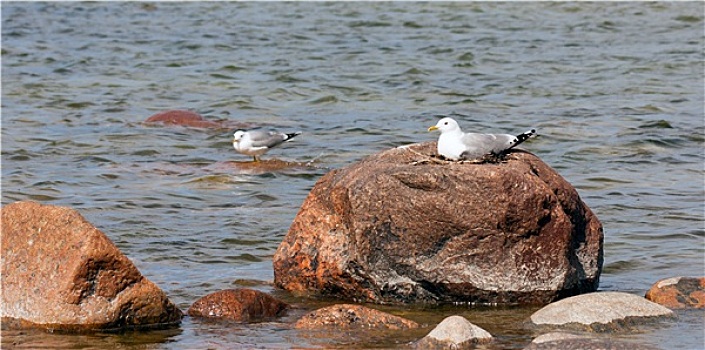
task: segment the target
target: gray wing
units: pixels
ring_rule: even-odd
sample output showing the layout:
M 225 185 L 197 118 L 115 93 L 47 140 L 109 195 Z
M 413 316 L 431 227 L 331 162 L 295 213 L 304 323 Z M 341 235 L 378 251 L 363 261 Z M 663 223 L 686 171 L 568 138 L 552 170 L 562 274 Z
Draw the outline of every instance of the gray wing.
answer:
M 286 134 L 274 132 L 270 132 L 259 130 L 248 131 L 251 140 L 254 147 L 263 147 L 272 148 L 280 144 L 289 139 L 289 138 Z
M 463 142 L 467 149 L 463 154 L 464 158 L 469 159 L 483 156 L 490 153 L 494 153 L 497 154 L 510 148 L 517 141 L 517 137 L 507 134 L 488 134 L 466 133 L 462 139 Z

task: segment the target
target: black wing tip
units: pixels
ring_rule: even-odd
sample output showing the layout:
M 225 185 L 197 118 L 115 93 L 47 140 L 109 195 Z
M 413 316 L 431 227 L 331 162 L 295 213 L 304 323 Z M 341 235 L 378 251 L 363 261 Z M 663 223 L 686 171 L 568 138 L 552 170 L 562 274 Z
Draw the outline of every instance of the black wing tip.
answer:
M 516 136 L 517 139 L 521 141 L 525 141 L 525 140 L 534 136 L 538 136 L 536 130 L 537 129 L 531 129 L 527 131 Z
M 302 132 L 298 131 L 297 132 L 289 133 L 285 133 L 286 137 L 286 140 L 289 140 L 293 138 L 302 134 Z
M 516 136 L 511 145 L 508 149 L 511 149 L 517 146 L 530 138 L 539 136 L 536 133 L 536 129 L 532 129 L 528 131 L 527 131 Z

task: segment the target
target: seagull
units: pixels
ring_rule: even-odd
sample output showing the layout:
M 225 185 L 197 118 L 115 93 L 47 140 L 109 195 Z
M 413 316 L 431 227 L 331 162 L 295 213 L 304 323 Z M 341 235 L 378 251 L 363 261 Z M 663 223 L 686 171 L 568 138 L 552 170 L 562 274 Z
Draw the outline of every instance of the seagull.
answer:
M 451 118 L 447 117 L 438 121 L 436 125 L 429 127 L 428 131 L 440 130 L 441 134 L 438 140 L 438 153 L 444 157 L 451 160 L 473 160 L 488 155 L 499 155 L 515 147 L 536 134 L 536 130 L 532 129 L 516 136 L 505 134 L 492 134 L 464 133 L 456 121 Z
M 287 133 L 283 133 L 271 131 L 253 130 L 248 131 L 244 130 L 237 130 L 233 135 L 233 146 L 236 151 L 242 154 L 253 156 L 253 162 L 259 162 L 259 156 L 267 152 L 271 149 L 301 134 L 301 132 Z

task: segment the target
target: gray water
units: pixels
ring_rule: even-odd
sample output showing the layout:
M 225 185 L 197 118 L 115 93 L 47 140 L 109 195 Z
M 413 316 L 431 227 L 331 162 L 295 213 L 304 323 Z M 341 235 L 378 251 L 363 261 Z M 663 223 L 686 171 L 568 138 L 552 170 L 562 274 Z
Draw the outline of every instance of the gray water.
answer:
M 705 274 L 703 58 L 703 2 L 609 3 L 237 3 L 223 2 L 167 3 L 112 2 L 108 3 L 2 3 L 2 204 L 23 200 L 73 207 L 108 235 L 150 280 L 158 284 L 184 310 L 200 296 L 222 289 L 245 286 L 270 292 L 297 306 L 284 319 L 251 325 L 212 323 L 186 318 L 179 329 L 121 334 L 66 335 L 9 331 L 2 332 L 3 348 L 102 348 L 149 349 L 337 347 L 350 348 L 396 347 L 422 336 L 446 315 L 461 314 L 498 337 L 487 349 L 520 349 L 535 336 L 520 325 L 535 308 L 387 307 L 382 309 L 427 324 L 423 330 L 388 334 L 336 334 L 312 336 L 291 330 L 289 324 L 308 310 L 335 302 L 295 297 L 273 288 L 271 259 L 309 190 L 322 174 L 391 147 L 435 139 L 426 129 L 442 115 L 453 115 L 467 131 L 518 133 L 534 126 L 542 136 L 524 145 L 569 180 L 603 223 L 605 231 L 605 261 L 600 289 L 642 294 L 658 279 L 673 276 L 701 276 Z M 211 119 L 304 132 L 302 136 L 263 157 L 302 164 L 274 171 L 243 169 L 235 163 L 250 159 L 231 150 L 231 130 L 150 126 L 143 123 L 150 115 L 169 109 L 191 109 Z M 703 349 L 704 313 L 687 310 L 675 321 L 612 337 L 672 349 Z

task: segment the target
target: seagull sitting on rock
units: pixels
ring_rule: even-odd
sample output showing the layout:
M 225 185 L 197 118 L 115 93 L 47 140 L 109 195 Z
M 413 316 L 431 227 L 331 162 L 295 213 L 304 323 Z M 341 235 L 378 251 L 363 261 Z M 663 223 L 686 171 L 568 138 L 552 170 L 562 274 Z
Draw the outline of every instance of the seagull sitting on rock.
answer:
M 301 132 L 288 133 L 284 133 L 272 131 L 254 130 L 244 131 L 246 130 L 237 130 L 233 135 L 233 146 L 236 151 L 242 154 L 253 156 L 254 162 L 260 162 L 258 157 L 267 152 L 271 149 L 301 134 Z
M 475 160 L 489 155 L 498 156 L 503 154 L 535 135 L 536 131 L 532 129 L 524 133 L 515 136 L 507 134 L 492 134 L 464 133 L 456 121 L 451 118 L 447 117 L 438 121 L 436 125 L 429 127 L 428 131 L 440 130 L 441 134 L 438 140 L 438 153 L 447 159 L 452 160 Z

